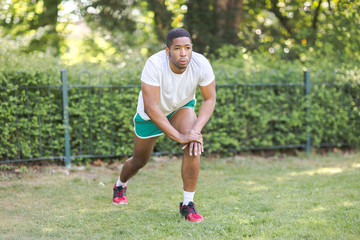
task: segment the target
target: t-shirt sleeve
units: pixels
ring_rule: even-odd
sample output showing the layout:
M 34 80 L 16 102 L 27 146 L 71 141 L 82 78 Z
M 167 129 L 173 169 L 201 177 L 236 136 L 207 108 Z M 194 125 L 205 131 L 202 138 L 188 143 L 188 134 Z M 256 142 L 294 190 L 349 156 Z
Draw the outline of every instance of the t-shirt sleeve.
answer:
M 210 84 L 215 78 L 215 76 L 213 70 L 209 61 L 204 57 L 202 57 L 202 65 L 201 70 L 202 68 L 201 74 L 201 78 L 199 84 L 201 86 L 206 86 Z
M 160 86 L 160 82 L 159 73 L 157 70 L 158 68 L 149 58 L 146 62 L 141 75 L 141 81 L 147 84 L 154 86 Z

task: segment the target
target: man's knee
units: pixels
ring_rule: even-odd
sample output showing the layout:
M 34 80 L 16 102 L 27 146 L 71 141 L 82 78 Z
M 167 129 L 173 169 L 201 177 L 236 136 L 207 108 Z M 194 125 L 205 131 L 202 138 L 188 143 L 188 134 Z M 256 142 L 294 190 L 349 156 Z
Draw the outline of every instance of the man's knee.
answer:
M 170 122 L 174 128 L 178 130 L 180 133 L 184 133 L 192 129 L 195 123 L 197 118 L 195 113 L 193 109 L 189 108 L 183 108 L 179 110 L 171 117 Z
M 148 158 L 140 157 L 133 157 L 131 161 L 132 162 L 132 166 L 137 169 L 140 169 L 144 167 L 147 163 L 149 159 Z

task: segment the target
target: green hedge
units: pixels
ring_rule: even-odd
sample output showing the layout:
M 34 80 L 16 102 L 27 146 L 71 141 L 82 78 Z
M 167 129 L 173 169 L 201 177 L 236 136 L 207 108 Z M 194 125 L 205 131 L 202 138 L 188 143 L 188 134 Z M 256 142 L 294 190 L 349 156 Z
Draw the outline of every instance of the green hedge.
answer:
M 253 149 L 279 148 L 304 146 L 306 140 L 307 122 L 310 127 L 312 146 L 319 147 L 329 145 L 339 146 L 344 145 L 358 146 L 360 142 L 360 121 L 359 108 L 360 104 L 359 71 L 358 64 L 350 59 L 346 62 L 340 62 L 330 54 L 324 58 L 315 51 L 305 54 L 301 60 L 287 61 L 280 56 L 248 53 L 243 48 L 225 47 L 220 50 L 219 58 L 210 60 L 216 73 L 217 87 L 217 104 L 214 114 L 204 129 L 205 147 L 207 152 L 226 152 Z M 105 73 L 95 65 L 63 66 L 59 60 L 39 53 L 25 54 L 13 49 L 12 44 L 0 47 L 0 130 L 0 161 L 10 161 L 64 156 L 64 133 L 60 69 L 66 68 L 68 72 L 69 91 L 70 137 L 71 152 L 72 156 L 105 155 L 129 156 L 132 152 L 133 132 L 132 119 L 136 109 L 137 99 L 140 84 L 139 77 L 143 66 L 129 59 L 126 68 L 119 69 L 109 64 Z M 304 94 L 303 79 L 303 68 L 310 68 L 312 85 L 310 98 L 311 102 L 310 114 L 308 119 L 305 111 L 307 104 Z M 164 153 L 180 152 L 180 145 L 162 135 L 155 147 L 155 152 Z M 201 105 L 201 97 L 198 91 L 197 112 Z M 82 72 L 83 68 L 91 70 Z M 76 158 L 73 162 L 82 161 Z
M 0 107 L 0 130 L 1 134 L 0 143 L 0 160 L 6 160 L 36 158 L 44 156 L 63 156 L 64 140 L 62 115 L 61 94 L 59 86 L 53 85 L 49 85 L 50 75 L 37 73 L 33 74 L 20 72 L 7 72 L 5 71 L 1 73 L 0 86 L 1 86 L 0 95 L 1 102 Z
M 214 114 L 203 130 L 206 152 L 225 152 L 252 149 L 303 147 L 306 141 L 307 121 L 311 129 L 312 145 L 318 147 L 328 145 L 338 146 L 343 145 L 359 146 L 360 141 L 360 117 L 359 113 L 360 85 L 345 73 L 334 75 L 312 74 L 311 103 L 310 114 L 308 120 L 305 111 L 307 104 L 302 81 L 302 73 L 267 71 L 254 73 L 244 80 L 243 74 L 220 71 L 217 75 L 217 104 Z M 114 155 L 127 156 L 132 154 L 133 132 L 132 119 L 136 110 L 137 98 L 140 87 L 137 76 L 127 73 L 114 75 L 110 73 L 100 75 L 83 72 L 80 76 L 75 74 L 69 75 L 69 92 L 70 138 L 71 152 L 72 156 L 105 155 Z M 59 77 L 42 73 L 27 73 L 3 71 L 1 75 L 2 87 L 0 93 L 1 102 L 0 115 L 2 137 L 0 141 L 0 160 L 32 159 L 64 155 L 64 140 L 62 114 L 62 96 Z M 169 138 L 161 136 L 155 148 L 155 152 L 164 153 L 175 153 L 180 151 L 180 146 Z M 196 111 L 200 108 L 202 100 L 199 91 Z M 73 162 L 80 161 L 75 158 Z

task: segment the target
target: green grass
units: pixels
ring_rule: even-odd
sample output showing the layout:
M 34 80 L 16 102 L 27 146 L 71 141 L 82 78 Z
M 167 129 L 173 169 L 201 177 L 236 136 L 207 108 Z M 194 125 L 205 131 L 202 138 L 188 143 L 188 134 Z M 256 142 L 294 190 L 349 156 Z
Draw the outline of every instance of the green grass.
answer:
M 178 215 L 178 205 L 182 198 L 182 183 L 180 173 L 181 160 L 174 160 L 163 162 L 152 161 L 128 183 L 128 205 L 116 206 L 111 203 L 113 185 L 118 172 L 105 167 L 87 167 L 83 170 L 71 170 L 68 176 L 64 168 L 49 167 L 35 171 L 31 169 L 19 177 L 11 177 L 3 173 L 0 184 L 0 239 L 208 239 L 360 239 L 360 154 L 332 155 L 324 156 L 314 156 L 310 158 L 286 157 L 261 158 L 257 157 L 239 157 L 210 160 L 203 157 L 195 201 L 198 211 L 206 218 L 204 223 L 188 223 Z

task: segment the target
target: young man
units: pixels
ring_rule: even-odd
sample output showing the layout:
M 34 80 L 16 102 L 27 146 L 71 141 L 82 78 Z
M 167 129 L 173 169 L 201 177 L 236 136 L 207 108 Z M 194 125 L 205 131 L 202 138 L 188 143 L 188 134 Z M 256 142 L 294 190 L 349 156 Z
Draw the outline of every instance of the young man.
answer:
M 200 156 L 203 151 L 203 140 L 201 131 L 213 113 L 216 101 L 215 78 L 211 65 L 203 55 L 192 51 L 192 42 L 190 34 L 182 28 L 177 28 L 169 31 L 165 49 L 151 56 L 147 61 L 141 75 L 141 89 L 138 100 L 137 112 L 134 118 L 134 149 L 133 156 L 126 160 L 123 166 L 119 177 L 114 187 L 113 204 L 127 204 L 126 192 L 128 180 L 144 167 L 150 158 L 157 138 L 164 133 L 169 137 L 183 145 L 184 155 L 181 170 L 183 182 L 183 190 L 184 200 L 180 204 L 180 212 L 189 222 L 203 222 L 203 217 L 196 210 L 193 200 L 200 167 Z M 195 101 L 195 91 L 199 84 L 203 101 L 197 117 L 194 111 Z

